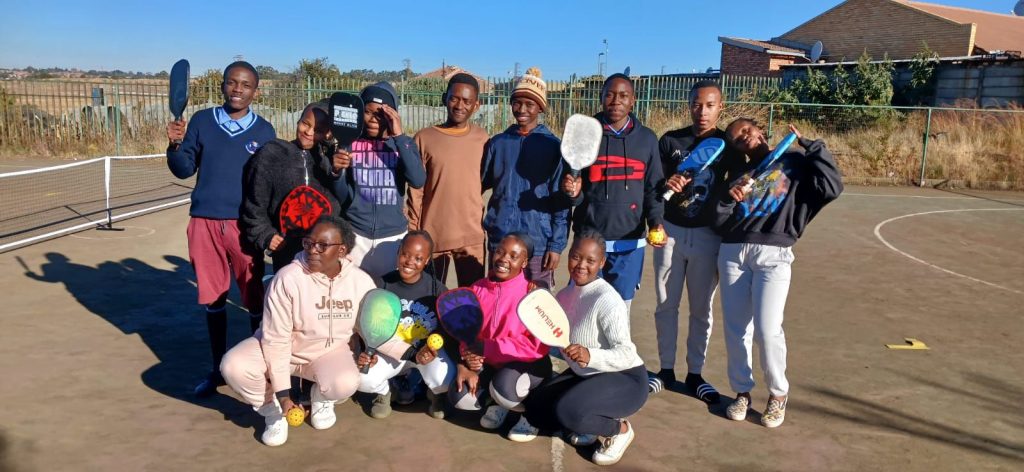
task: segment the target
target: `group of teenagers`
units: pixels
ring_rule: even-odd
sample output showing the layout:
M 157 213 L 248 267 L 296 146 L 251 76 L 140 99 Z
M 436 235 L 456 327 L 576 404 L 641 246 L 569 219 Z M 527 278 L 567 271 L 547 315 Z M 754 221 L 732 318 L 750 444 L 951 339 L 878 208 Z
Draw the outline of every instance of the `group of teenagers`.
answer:
M 197 175 L 187 229 L 188 249 L 206 319 L 215 369 L 194 389 L 197 396 L 209 396 L 226 383 L 266 419 L 261 442 L 273 446 L 287 442 L 287 412 L 298 403 L 293 377 L 310 381 L 309 424 L 320 430 L 336 423 L 334 406 L 359 392 L 372 395 L 371 417 L 387 418 L 394 403 L 412 404 L 417 386 L 424 389 L 430 416 L 443 419 L 446 409 L 484 411 L 479 424 L 488 430 L 501 427 L 511 412 L 520 413 L 507 438 L 525 443 L 544 431 L 561 434 L 576 447 L 599 443 L 592 456 L 596 464 L 616 464 L 636 435 L 627 418 L 639 411 L 650 394 L 674 385 L 680 301 L 685 283 L 689 301 L 685 387 L 699 400 L 718 404 L 720 395 L 702 376 L 712 325 L 712 298 L 720 286 L 730 387 L 738 394 L 725 411 L 731 420 L 744 420 L 751 405 L 753 340 L 757 345 L 770 396 L 760 422 L 774 428 L 784 421 L 788 391 L 783 314 L 789 287 L 794 245 L 812 218 L 843 191 L 840 173 L 822 140 L 798 139 L 803 151 L 788 151 L 755 181 L 752 171 L 772 150 L 758 123 L 744 117 L 718 128 L 724 104 L 721 88 L 712 80 L 696 83 L 688 96 L 693 125 L 658 136 L 631 113 L 636 99 L 632 79 L 620 73 L 606 78 L 600 95 L 603 134 L 596 163 L 574 174 L 562 159 L 559 138 L 539 121 L 548 106 L 546 84 L 535 67 L 519 78 L 509 100 L 515 123 L 493 137 L 470 121 L 480 105 L 478 80 L 463 72 L 452 76 L 442 97 L 448 118 L 409 137 L 403 133 L 397 93 L 386 81 L 362 89 L 364 132 L 351 146 L 336 146 L 326 99 L 307 105 L 299 117 L 293 141 L 276 139 L 274 127 L 250 107 L 258 95 L 259 75 L 248 62 L 228 64 L 223 81 L 224 104 L 168 124 L 168 167 L 179 179 Z M 654 314 L 661 371 L 649 375 L 630 335 L 630 304 L 639 288 L 646 245 L 653 245 L 657 307 Z M 535 287 L 554 291 L 570 322 L 570 346 L 561 350 L 545 346 L 524 327 L 515 311 L 520 300 Z M 451 268 L 460 287 L 468 287 L 480 302 L 484 322 L 475 343 L 458 342 L 444 330 L 435 306 Z M 403 314 L 396 334 L 369 356 L 358 332 L 357 317 L 363 296 L 375 287 L 391 291 L 401 299 Z M 227 350 L 225 306 L 232 278 L 250 315 L 253 335 Z M 713 165 L 696 175 L 673 173 L 677 166 L 704 138 L 725 139 L 728 148 Z M 554 276 L 567 249 L 568 284 L 559 290 Z M 271 257 L 274 277 L 264 284 L 264 255 Z M 443 348 L 433 349 L 425 340 L 435 332 L 444 338 Z M 563 358 L 569 369 L 553 372 L 551 356 Z M 664 232 L 667 238 L 647 238 L 649 232 Z

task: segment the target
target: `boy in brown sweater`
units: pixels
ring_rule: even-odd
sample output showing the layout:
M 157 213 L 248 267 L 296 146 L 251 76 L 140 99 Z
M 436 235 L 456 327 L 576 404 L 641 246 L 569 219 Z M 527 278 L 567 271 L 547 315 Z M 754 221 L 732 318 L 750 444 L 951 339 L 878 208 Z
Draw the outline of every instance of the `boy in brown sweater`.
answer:
M 450 79 L 443 98 L 447 111 L 447 118 L 444 124 L 423 129 L 413 137 L 420 150 L 428 179 L 422 189 L 410 189 L 407 200 L 409 230 L 426 230 L 435 241 L 432 266 L 434 275 L 442 282 L 446 280 L 449 264 L 453 260 L 459 286 L 467 286 L 484 277 L 484 233 L 482 228 L 483 208 L 480 174 L 484 148 L 489 136 L 482 128 L 469 122 L 479 107 L 479 84 L 473 76 L 460 72 Z

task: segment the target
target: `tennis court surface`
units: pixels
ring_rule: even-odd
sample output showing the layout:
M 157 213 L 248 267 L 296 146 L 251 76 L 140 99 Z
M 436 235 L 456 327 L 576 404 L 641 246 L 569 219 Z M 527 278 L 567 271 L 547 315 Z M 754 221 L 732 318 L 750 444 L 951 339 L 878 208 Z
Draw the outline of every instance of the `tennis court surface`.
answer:
M 727 384 L 721 323 L 717 318 L 704 376 L 724 394 L 723 403 L 710 408 L 687 394 L 669 391 L 655 395 L 632 421 L 638 436 L 615 470 L 1018 470 L 1024 459 L 1024 350 L 1024 193 L 960 192 L 929 189 L 850 187 L 838 201 L 824 210 L 795 248 L 794 276 L 786 312 L 791 394 L 785 425 L 772 431 L 760 426 L 758 413 L 739 423 L 725 419 L 724 408 L 734 395 Z M 339 424 L 327 431 L 293 427 L 287 445 L 272 449 L 257 442 L 263 421 L 225 386 L 210 400 L 196 401 L 187 390 L 210 367 L 205 329 L 185 248 L 186 206 L 116 222 L 125 232 L 86 231 L 1 254 L 2 317 L 0 402 L 6 409 L 0 424 L 0 470 L 349 470 L 568 471 L 597 469 L 589 461 L 590 449 L 577 450 L 548 435 L 522 445 L 477 427 L 477 416 L 456 412 L 443 421 L 427 417 L 425 401 L 398 408 L 390 418 L 374 421 L 353 400 L 337 406 Z M 649 369 L 657 370 L 653 315 L 653 272 L 648 254 L 644 283 L 632 309 L 633 337 Z M 247 334 L 247 319 L 231 306 L 231 336 L 237 341 Z M 904 337 L 922 340 L 930 350 L 891 350 L 884 345 L 903 343 Z M 762 411 L 768 397 L 758 368 L 754 407 Z M 559 289 L 567 281 L 562 262 Z

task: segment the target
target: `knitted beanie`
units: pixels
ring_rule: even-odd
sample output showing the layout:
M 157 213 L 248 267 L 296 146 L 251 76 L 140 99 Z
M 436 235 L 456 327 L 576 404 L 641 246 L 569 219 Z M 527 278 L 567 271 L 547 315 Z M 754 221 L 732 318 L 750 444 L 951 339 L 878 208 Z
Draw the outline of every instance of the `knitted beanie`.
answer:
M 540 107 L 542 112 L 546 110 L 548 103 L 546 96 L 547 92 L 546 83 L 542 80 L 540 68 L 534 67 L 530 67 L 526 72 L 517 82 L 512 94 L 513 98 L 517 96 L 525 96 L 535 101 Z

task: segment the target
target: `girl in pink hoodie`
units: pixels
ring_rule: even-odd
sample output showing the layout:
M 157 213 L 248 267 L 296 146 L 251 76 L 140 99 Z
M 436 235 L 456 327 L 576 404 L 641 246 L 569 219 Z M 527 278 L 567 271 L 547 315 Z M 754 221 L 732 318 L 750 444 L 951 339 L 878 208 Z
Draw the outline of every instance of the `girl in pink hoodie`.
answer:
M 481 427 L 496 430 L 504 421 L 509 411 L 523 412 L 522 404 L 529 391 L 551 375 L 552 369 L 547 347 L 534 337 L 520 321 L 516 312 L 518 304 L 531 287 L 522 270 L 533 255 L 533 243 L 526 233 L 513 232 L 505 236 L 493 251 L 489 276 L 476 282 L 470 287 L 480 302 L 483 312 L 483 321 L 477 343 L 471 346 L 459 345 L 462 356 L 454 386 L 448 390 L 449 400 L 455 408 L 463 410 L 480 410 L 483 405 L 484 390 L 488 390 L 493 403 L 480 420 Z M 536 438 L 537 430 L 522 416 L 519 421 L 509 432 L 509 439 L 520 443 Z M 527 391 L 521 391 L 522 385 L 528 385 Z
M 283 414 L 296 405 L 290 395 L 290 377 L 294 375 L 315 382 L 312 389 L 310 424 L 317 429 L 327 429 L 336 422 L 334 403 L 351 397 L 359 385 L 359 373 L 355 353 L 363 351 L 359 337 L 353 336 L 359 304 L 367 292 L 375 287 L 374 281 L 348 258 L 349 249 L 354 246 L 354 233 L 347 222 L 337 217 L 329 216 L 320 218 L 308 236 L 302 239 L 303 252 L 276 274 L 267 291 L 262 327 L 251 337 L 238 344 L 226 354 L 220 367 L 227 384 L 265 418 L 266 428 L 261 437 L 263 444 L 276 447 L 287 441 L 288 425 Z

